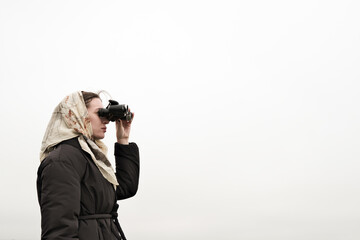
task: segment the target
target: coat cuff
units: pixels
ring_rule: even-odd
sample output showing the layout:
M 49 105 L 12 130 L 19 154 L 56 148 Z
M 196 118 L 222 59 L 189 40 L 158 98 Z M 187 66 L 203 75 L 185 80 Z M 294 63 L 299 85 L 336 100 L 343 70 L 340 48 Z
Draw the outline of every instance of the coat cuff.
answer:
M 139 154 L 139 150 L 137 144 L 133 142 L 129 143 L 129 145 L 126 145 L 120 144 L 116 142 L 114 148 L 114 152 L 115 156 L 130 155 L 137 155 Z

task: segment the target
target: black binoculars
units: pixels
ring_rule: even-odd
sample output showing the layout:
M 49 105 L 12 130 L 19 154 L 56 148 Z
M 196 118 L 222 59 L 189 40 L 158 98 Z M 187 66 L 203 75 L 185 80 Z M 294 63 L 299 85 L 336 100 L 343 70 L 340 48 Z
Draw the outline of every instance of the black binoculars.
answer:
M 121 104 L 120 106 L 117 101 L 111 100 L 109 100 L 109 103 L 107 107 L 105 108 L 99 109 L 98 113 L 99 117 L 101 117 L 105 118 L 110 121 L 115 121 L 119 119 L 129 121 L 131 121 L 132 117 L 132 113 L 129 110 L 129 109 L 128 105 Z

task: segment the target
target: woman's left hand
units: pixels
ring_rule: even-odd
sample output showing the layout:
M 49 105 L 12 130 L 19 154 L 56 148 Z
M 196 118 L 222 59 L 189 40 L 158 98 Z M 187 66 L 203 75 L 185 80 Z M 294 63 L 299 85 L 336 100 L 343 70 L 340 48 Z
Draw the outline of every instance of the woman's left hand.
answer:
M 132 122 L 134 117 L 134 113 L 132 113 L 132 117 L 130 121 L 124 120 L 120 120 L 120 119 L 116 121 L 116 133 L 117 141 L 118 143 L 128 145 L 129 143 L 129 137 L 130 133 L 131 125 Z

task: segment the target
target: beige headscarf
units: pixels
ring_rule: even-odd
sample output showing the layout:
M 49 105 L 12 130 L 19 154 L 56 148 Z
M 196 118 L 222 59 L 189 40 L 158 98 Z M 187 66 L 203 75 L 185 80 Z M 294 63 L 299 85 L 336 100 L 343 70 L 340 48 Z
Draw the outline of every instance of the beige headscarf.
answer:
M 91 124 L 88 118 L 88 112 L 81 91 L 78 92 L 75 92 L 65 97 L 54 110 L 51 118 L 46 130 L 42 143 L 40 155 L 40 161 L 43 161 L 59 142 L 77 137 L 81 147 L 85 151 L 90 154 L 92 159 L 100 171 L 104 178 L 114 185 L 115 189 L 118 184 L 113 168 L 106 156 L 107 152 L 107 147 L 99 140 L 90 140 L 93 133 Z

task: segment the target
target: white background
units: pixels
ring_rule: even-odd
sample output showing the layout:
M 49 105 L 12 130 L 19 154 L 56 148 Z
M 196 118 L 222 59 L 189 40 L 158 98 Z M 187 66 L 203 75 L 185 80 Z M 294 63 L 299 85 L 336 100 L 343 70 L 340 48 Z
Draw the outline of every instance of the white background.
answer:
M 40 214 L 36 193 L 36 174 L 41 141 L 53 109 L 67 94 L 80 90 L 107 90 L 118 102 L 128 104 L 135 113 L 131 139 L 139 145 L 141 152 L 141 174 L 138 194 L 133 198 L 120 202 L 120 221 L 128 238 L 132 240 L 152 239 L 161 240 L 199 239 L 258 240 L 360 240 L 360 162 L 360 113 L 359 109 L 360 45 L 360 2 L 353 0 L 313 0 L 291 1 L 279 0 L 229 1 L 194 0 L 188 1 L 50 1 L 1 0 L 0 5 L 0 101 L 1 107 L 0 238 L 21 240 L 40 239 Z M 110 148 L 111 162 L 115 137 L 114 126 L 111 126 L 104 141 Z

